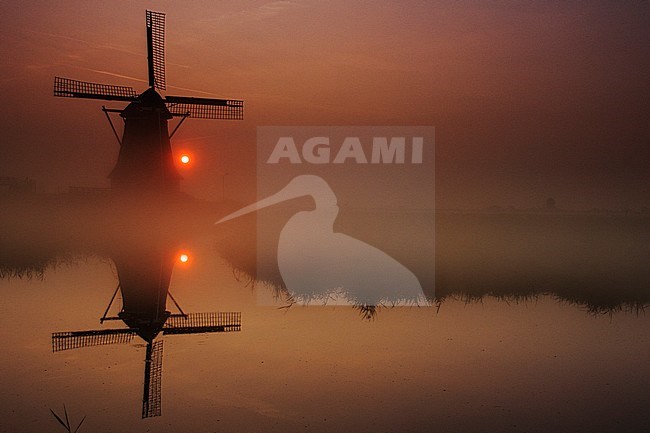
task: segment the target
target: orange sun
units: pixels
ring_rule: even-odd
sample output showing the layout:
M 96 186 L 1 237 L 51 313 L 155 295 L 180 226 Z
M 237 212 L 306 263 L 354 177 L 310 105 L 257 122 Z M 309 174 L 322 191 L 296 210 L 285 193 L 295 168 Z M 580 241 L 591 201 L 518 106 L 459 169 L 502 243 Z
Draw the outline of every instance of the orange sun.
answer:
M 184 154 L 185 155 L 182 155 L 180 159 L 181 163 L 186 164 L 188 164 L 190 162 L 190 158 L 189 156 Z

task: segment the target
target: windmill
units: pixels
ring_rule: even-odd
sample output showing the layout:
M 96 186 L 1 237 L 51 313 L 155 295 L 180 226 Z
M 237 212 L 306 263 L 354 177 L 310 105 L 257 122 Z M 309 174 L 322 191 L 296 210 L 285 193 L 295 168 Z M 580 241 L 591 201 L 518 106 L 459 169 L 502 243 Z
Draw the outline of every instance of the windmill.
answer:
M 122 320 L 127 327 L 106 329 L 58 332 L 52 333 L 52 351 L 56 352 L 92 346 L 129 343 L 138 335 L 146 344 L 146 348 L 142 405 L 142 419 L 161 415 L 161 395 L 163 340 L 160 336 L 169 335 L 227 332 L 241 331 L 241 312 L 184 313 L 168 290 L 173 263 L 169 259 L 168 251 L 147 251 L 140 249 L 114 259 L 118 272 L 119 283 L 99 323 L 106 321 Z M 122 307 L 117 316 L 106 317 L 119 291 L 122 295 Z M 173 314 L 166 310 L 166 300 L 169 295 L 180 313 Z
M 120 150 L 117 162 L 109 176 L 112 188 L 120 190 L 149 188 L 166 191 L 178 190 L 181 177 L 175 168 L 172 155 L 170 139 L 186 118 L 237 120 L 243 120 L 243 100 L 202 98 L 167 95 L 163 98 L 158 92 L 166 90 L 164 41 L 165 37 L 165 14 L 146 10 L 146 23 L 148 71 L 148 89 L 139 95 L 133 87 L 92 83 L 58 77 L 54 77 L 54 96 L 129 102 L 125 109 L 114 109 L 102 108 L 120 145 Z M 125 123 L 121 140 L 108 113 L 118 113 Z M 181 117 L 180 121 L 170 135 L 167 122 L 174 117 Z

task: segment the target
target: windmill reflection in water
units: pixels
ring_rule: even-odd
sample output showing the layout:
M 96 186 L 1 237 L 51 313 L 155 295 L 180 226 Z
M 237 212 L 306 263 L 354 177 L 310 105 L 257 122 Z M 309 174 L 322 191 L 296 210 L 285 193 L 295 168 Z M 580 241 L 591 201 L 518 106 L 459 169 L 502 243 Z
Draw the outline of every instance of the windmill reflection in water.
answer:
M 142 418 L 161 416 L 161 391 L 163 340 L 160 335 L 211 333 L 241 331 L 241 312 L 185 313 L 168 290 L 175 259 L 172 249 L 158 249 L 158 251 L 144 250 L 113 256 L 117 270 L 119 283 L 100 322 L 120 320 L 128 327 L 106 329 L 58 332 L 52 333 L 52 348 L 55 352 L 93 346 L 114 344 L 131 342 L 136 335 L 146 342 L 146 350 L 142 407 Z M 107 316 L 119 291 L 122 295 L 122 307 L 117 316 Z M 178 309 L 178 313 L 172 313 L 165 308 L 168 296 Z

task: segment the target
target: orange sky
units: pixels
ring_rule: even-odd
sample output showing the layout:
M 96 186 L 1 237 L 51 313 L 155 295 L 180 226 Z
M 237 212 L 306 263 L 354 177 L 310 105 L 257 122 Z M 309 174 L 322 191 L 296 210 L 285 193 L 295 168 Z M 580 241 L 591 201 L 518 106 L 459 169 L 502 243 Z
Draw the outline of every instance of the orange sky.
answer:
M 146 89 L 145 8 L 167 13 L 167 94 L 240 98 L 246 100 L 245 122 L 188 120 L 174 140 L 174 150 L 187 149 L 194 154 L 192 169 L 184 171 L 184 189 L 200 197 L 220 199 L 224 172 L 232 197 L 248 201 L 251 189 L 240 186 L 254 183 L 256 125 L 432 125 L 436 127 L 436 193 L 439 207 L 540 206 L 549 195 L 555 197 L 559 207 L 572 208 L 650 206 L 648 102 L 650 67 L 647 43 L 650 38 L 650 6 L 641 2 L 527 2 L 467 1 L 346 2 L 288 1 L 198 1 L 186 3 L 133 1 L 3 2 L 0 6 L 0 123 L 3 133 L 0 143 L 0 176 L 30 177 L 47 190 L 62 190 L 69 186 L 108 186 L 107 176 L 119 150 L 97 102 L 52 97 L 53 75 Z

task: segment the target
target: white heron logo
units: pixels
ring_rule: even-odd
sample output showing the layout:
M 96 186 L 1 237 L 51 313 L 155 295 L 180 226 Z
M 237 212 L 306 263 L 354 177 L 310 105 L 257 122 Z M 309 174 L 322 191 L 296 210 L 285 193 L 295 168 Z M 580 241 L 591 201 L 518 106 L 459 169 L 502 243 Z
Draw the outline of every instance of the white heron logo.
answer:
M 301 175 L 295 177 L 279 192 L 226 216 L 214 224 L 219 224 L 272 205 L 302 196 L 311 196 L 315 204 L 315 210 L 296 212 L 284 226 L 280 234 L 277 255 L 279 271 L 287 289 L 293 295 L 341 293 L 349 302 L 362 305 L 379 305 L 383 302 L 398 302 L 419 303 L 425 299 L 419 280 L 410 270 L 384 252 L 364 242 L 342 233 L 335 233 L 333 227 L 339 211 L 336 196 L 326 181 L 316 175 Z

